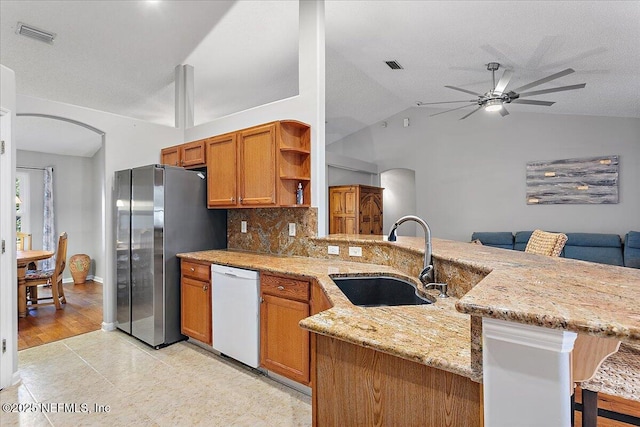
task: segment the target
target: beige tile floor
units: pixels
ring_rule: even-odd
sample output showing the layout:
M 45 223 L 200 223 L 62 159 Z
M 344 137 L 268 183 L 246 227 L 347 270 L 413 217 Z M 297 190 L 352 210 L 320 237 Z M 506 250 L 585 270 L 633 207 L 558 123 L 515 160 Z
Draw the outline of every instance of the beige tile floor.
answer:
M 61 405 L 48 407 L 48 411 L 23 412 L 19 413 L 0 411 L 0 423 L 3 427 L 16 425 L 27 426 L 192 426 L 311 426 L 311 406 L 309 397 L 242 366 L 208 352 L 187 342 L 178 343 L 160 350 L 155 350 L 120 332 L 95 331 L 90 333 L 19 351 L 19 369 L 22 383 L 0 391 L 0 401 L 3 405 L 14 403 L 28 404 L 41 403 L 76 404 L 78 412 L 68 411 Z M 109 412 L 93 412 L 96 405 L 109 406 Z M 85 412 L 81 404 L 86 404 L 89 412 Z

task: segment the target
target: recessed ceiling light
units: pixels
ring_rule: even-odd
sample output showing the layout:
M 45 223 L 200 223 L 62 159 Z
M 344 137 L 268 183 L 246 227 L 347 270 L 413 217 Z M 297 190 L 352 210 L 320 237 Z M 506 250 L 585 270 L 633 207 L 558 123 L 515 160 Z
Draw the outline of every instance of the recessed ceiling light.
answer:
M 16 32 L 17 34 L 33 38 L 47 43 L 52 44 L 56 36 L 56 34 L 25 24 L 21 22 L 18 22 Z

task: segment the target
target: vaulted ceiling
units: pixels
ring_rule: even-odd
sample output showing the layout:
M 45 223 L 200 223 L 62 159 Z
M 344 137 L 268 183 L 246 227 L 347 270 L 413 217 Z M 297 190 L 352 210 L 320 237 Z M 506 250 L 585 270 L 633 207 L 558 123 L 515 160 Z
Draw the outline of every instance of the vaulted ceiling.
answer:
M 515 72 L 509 87 L 516 87 L 569 67 L 577 72 L 546 84 L 541 89 L 586 82 L 586 89 L 550 94 L 534 98 L 557 102 L 551 107 L 511 105 L 510 114 L 537 113 L 640 117 L 640 1 L 325 1 L 326 14 L 326 97 L 327 143 L 332 143 L 358 130 L 415 105 L 416 101 L 430 102 L 459 100 L 461 94 L 443 86 L 451 85 L 482 93 L 491 88 L 491 75 L 485 64 L 494 61 Z M 0 6 L 0 62 L 16 72 L 18 93 L 77 105 L 173 126 L 174 117 L 174 67 L 180 64 L 191 64 L 195 71 L 195 124 L 207 122 L 227 114 L 297 94 L 297 67 L 298 1 L 0 1 Z M 51 45 L 15 34 L 18 21 L 58 34 Z M 396 59 L 405 69 L 393 71 L 384 63 Z M 472 120 L 483 120 L 478 114 Z

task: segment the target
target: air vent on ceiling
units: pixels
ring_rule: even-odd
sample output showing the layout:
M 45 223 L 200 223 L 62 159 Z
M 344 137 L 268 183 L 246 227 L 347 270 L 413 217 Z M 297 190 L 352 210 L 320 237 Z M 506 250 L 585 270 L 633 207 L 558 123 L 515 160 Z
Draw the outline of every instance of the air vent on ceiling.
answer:
M 385 61 L 385 62 L 390 68 L 395 70 L 402 69 L 404 68 L 397 62 L 398 61 L 392 60 L 390 61 Z
M 18 22 L 16 33 L 25 36 L 33 38 L 47 43 L 52 44 L 57 34 L 45 31 L 25 24 L 21 22 Z

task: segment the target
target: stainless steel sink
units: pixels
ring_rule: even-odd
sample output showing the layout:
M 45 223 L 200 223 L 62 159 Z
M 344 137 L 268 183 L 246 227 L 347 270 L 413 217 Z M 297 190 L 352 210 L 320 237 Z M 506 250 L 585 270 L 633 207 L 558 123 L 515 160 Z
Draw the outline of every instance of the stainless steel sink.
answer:
M 415 285 L 411 283 L 397 278 L 384 276 L 370 277 L 355 276 L 353 277 L 334 277 L 332 279 L 353 305 L 365 307 L 392 306 L 429 304 L 433 301 L 431 301 L 418 295 Z

